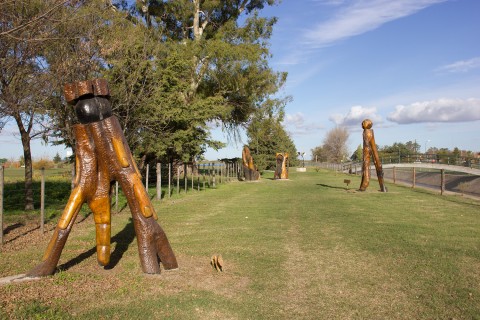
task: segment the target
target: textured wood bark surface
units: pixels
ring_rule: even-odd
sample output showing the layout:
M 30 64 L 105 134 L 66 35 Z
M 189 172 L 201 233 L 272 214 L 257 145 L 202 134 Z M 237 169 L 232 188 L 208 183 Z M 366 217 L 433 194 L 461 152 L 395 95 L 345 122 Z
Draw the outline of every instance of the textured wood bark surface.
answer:
M 176 259 L 165 233 L 156 220 L 157 216 L 143 185 L 141 178 L 118 121 L 116 117 L 112 116 L 110 106 L 105 100 L 92 100 L 92 96 L 108 97 L 108 87 L 104 81 L 97 79 L 92 82 L 83 82 L 67 85 L 65 90 L 67 101 L 76 103 L 76 113 L 82 123 L 74 126 L 74 134 L 76 141 L 76 172 L 75 185 L 41 262 L 27 274 L 31 276 L 42 276 L 54 273 L 62 251 L 77 215 L 82 205 L 86 202 L 93 213 L 96 230 L 96 246 L 98 263 L 102 266 L 107 266 L 110 260 L 111 216 L 110 187 L 113 181 L 118 181 L 127 199 L 132 215 L 142 269 L 146 273 L 160 273 L 160 262 L 167 269 L 173 269 L 178 267 Z M 81 100 L 90 99 L 86 102 Z
M 276 169 L 274 173 L 274 179 L 288 179 L 288 163 L 289 157 L 288 153 L 276 153 Z
M 376 146 L 373 129 L 371 129 L 373 124 L 370 119 L 366 119 L 362 122 L 363 134 L 363 154 L 362 175 L 362 179 L 361 184 L 359 190 L 364 191 L 368 188 L 370 180 L 370 170 L 371 158 L 373 155 L 373 161 L 376 169 L 377 177 L 380 187 L 381 192 L 388 192 L 384 183 L 382 164 L 380 160 Z
M 245 145 L 242 151 L 242 163 L 245 180 L 250 181 L 254 181 L 259 180 L 260 176 L 260 174 L 254 164 L 253 158 L 248 147 L 246 146 Z

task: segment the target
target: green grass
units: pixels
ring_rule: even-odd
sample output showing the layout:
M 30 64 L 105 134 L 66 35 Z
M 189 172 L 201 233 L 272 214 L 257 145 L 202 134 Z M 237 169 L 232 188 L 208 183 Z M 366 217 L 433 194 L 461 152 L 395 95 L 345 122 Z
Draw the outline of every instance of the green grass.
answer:
M 361 177 L 312 170 L 306 173 L 290 172 L 290 181 L 273 181 L 271 173 L 266 173 L 260 182 L 238 182 L 219 185 L 217 190 L 187 193 L 154 203 L 162 226 L 166 232 L 180 264 L 179 270 L 155 276 L 143 275 L 139 266 L 138 253 L 128 209 L 114 215 L 112 229 L 114 252 L 121 253 L 121 258 L 110 271 L 97 266 L 93 249 L 95 245 L 93 219 L 75 225 L 59 262 L 64 270 L 51 277 L 33 282 L 13 284 L 0 287 L 0 310 L 6 318 L 29 318 L 33 310 L 39 315 L 91 319 L 361 319 L 480 319 L 480 202 L 458 196 L 444 196 L 428 191 L 388 184 L 389 193 L 379 193 L 377 181 L 372 181 L 366 192 L 356 192 Z M 18 249 L 15 241 L 5 244 L 0 255 L 0 276 L 6 276 L 25 272 L 38 263 L 50 237 L 37 235 L 38 241 Z M 225 261 L 225 272 L 215 272 L 209 264 L 212 254 L 221 254 Z M 343 179 L 353 180 L 348 190 Z

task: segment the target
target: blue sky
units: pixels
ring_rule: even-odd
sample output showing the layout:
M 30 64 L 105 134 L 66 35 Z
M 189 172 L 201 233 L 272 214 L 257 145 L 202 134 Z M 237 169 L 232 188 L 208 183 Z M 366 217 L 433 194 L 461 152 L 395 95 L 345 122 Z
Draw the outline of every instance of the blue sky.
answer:
M 292 137 L 298 149 L 310 156 L 310 150 L 321 144 L 327 132 L 336 126 L 345 126 L 350 130 L 349 148 L 352 153 L 362 142 L 361 121 L 367 117 L 373 121 L 376 141 L 379 146 L 417 140 L 423 152 L 426 147 L 455 148 L 479 151 L 480 99 L 480 1 L 476 0 L 284 0 L 280 5 L 266 9 L 263 15 L 279 17 L 271 43 L 272 60 L 271 65 L 275 70 L 288 72 L 288 81 L 281 93 L 292 96 L 293 100 L 286 108 L 285 127 Z M 240 145 L 233 145 L 217 153 L 210 151 L 206 154 L 208 159 L 235 156 L 241 156 Z
M 293 101 L 286 106 L 285 126 L 299 150 L 309 155 L 311 149 L 321 144 L 327 132 L 336 126 L 346 126 L 350 132 L 349 146 L 352 153 L 362 142 L 361 121 L 367 117 L 373 121 L 376 141 L 380 146 L 416 140 L 423 152 L 426 147 L 455 148 L 479 151 L 480 99 L 480 1 L 476 0 L 283 0 L 280 5 L 264 9 L 262 15 L 279 17 L 271 41 L 272 69 L 288 72 L 288 81 L 279 94 L 292 96 Z M 19 157 L 22 153 L 20 140 L 11 136 L 15 128 L 7 127 L 0 134 L 0 157 Z M 209 150 L 206 155 L 207 159 L 241 156 L 242 143 L 231 142 L 228 147 L 217 152 Z M 65 150 L 60 147 L 46 147 L 35 141 L 33 148 L 33 157 L 52 156 L 58 151 L 63 157 Z M 227 141 L 227 137 L 220 130 L 213 130 L 214 138 Z

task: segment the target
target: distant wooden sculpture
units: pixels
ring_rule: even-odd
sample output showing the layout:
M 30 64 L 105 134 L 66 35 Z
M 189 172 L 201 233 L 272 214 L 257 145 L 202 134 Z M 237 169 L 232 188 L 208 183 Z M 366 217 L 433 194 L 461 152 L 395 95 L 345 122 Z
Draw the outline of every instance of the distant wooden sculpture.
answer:
M 288 179 L 288 168 L 289 154 L 287 153 L 276 153 L 276 169 L 274 175 L 274 179 Z
M 111 216 L 110 186 L 114 181 L 118 181 L 127 199 L 132 215 L 142 269 L 144 273 L 155 274 L 160 273 L 160 262 L 166 270 L 178 268 L 178 264 L 165 233 L 157 222 L 157 216 L 142 183 L 141 178 L 117 118 L 113 116 L 109 98 L 108 84 L 105 79 L 88 80 L 65 85 L 64 90 L 66 101 L 74 106 L 79 123 L 73 126 L 76 143 L 76 171 L 75 186 L 61 216 L 41 262 L 29 272 L 27 276 L 46 276 L 54 273 L 63 249 L 78 213 L 85 202 L 93 212 L 96 229 L 96 241 L 97 261 L 102 266 L 107 266 L 110 260 Z
M 259 180 L 260 176 L 260 174 L 254 164 L 249 148 L 245 145 L 242 151 L 242 156 L 243 174 L 246 181 L 254 181 Z
M 387 192 L 387 189 L 384 183 L 382 165 L 378 153 L 375 141 L 373 129 L 371 129 L 373 124 L 371 120 L 366 119 L 362 122 L 363 134 L 363 157 L 362 174 L 362 178 L 361 185 L 359 189 L 361 191 L 365 191 L 369 185 L 370 179 L 370 159 L 373 154 L 373 161 L 376 169 L 378 181 L 382 192 Z

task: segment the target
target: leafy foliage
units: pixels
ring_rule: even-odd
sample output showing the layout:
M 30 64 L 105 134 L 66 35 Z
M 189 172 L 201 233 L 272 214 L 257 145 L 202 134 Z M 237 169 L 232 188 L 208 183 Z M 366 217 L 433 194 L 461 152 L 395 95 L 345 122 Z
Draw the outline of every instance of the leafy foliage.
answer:
M 288 100 L 270 100 L 258 109 L 247 128 L 248 143 L 254 162 L 257 166 L 259 170 L 274 169 L 276 165 L 275 156 L 277 152 L 288 152 L 291 166 L 298 166 L 297 150 L 291 138 L 282 126 L 283 116 L 283 106 Z

